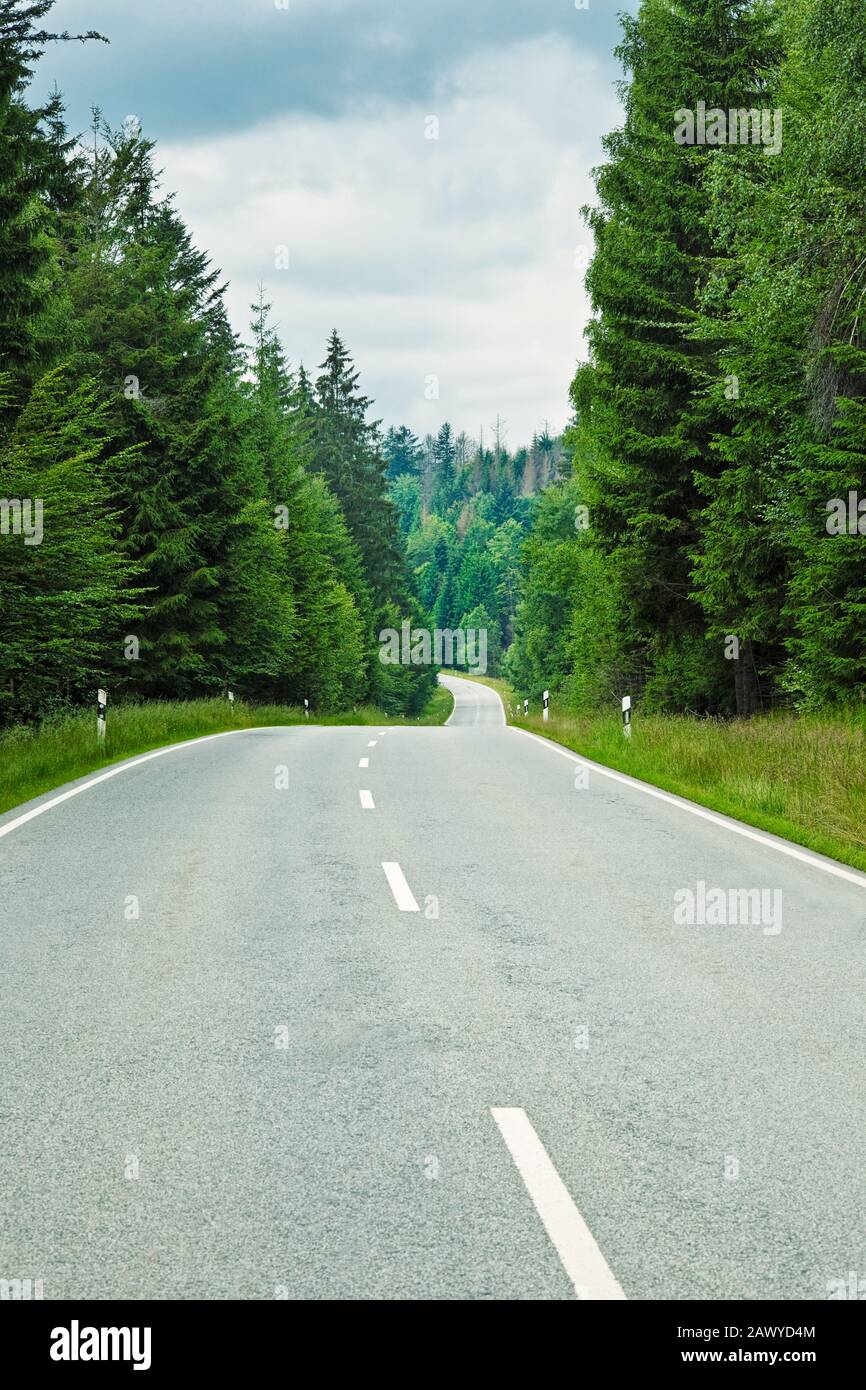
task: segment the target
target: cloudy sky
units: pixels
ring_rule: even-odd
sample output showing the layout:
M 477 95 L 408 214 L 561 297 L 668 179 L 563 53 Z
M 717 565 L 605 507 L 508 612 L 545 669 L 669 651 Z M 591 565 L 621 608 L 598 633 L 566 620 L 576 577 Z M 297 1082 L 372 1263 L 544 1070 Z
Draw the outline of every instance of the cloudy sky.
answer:
M 235 329 L 244 332 L 259 282 L 264 283 L 289 356 L 315 369 L 331 327 L 339 327 L 386 424 L 407 422 L 419 433 L 437 429 L 445 418 L 475 437 L 499 415 L 506 420 L 510 446 L 525 442 L 546 419 L 558 431 L 569 417 L 568 385 L 583 346 L 587 307 L 580 268 L 589 239 L 579 209 L 594 196 L 589 172 L 601 157 L 600 137 L 619 121 L 614 84 L 618 10 L 636 8 L 636 0 L 590 0 L 585 10 L 567 0 L 59 0 L 51 17 L 57 28 L 101 30 L 111 44 L 52 46 L 40 65 L 39 91 L 58 85 L 65 94 L 73 128 L 85 128 L 95 103 L 114 126 L 133 114 L 157 141 L 166 184 L 199 245 L 207 249 L 229 280 L 228 303 Z

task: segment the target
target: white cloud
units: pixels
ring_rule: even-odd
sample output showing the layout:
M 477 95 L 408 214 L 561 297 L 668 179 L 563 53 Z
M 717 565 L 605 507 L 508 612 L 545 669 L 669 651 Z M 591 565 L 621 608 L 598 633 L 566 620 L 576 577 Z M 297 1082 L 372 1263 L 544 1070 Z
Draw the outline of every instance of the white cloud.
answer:
M 313 368 L 321 361 L 328 332 L 336 325 L 352 350 L 366 389 L 387 423 L 404 421 L 420 432 L 436 429 L 444 418 L 474 434 L 499 412 L 508 420 L 510 443 L 523 442 L 545 417 L 558 429 L 568 416 L 567 389 L 581 346 L 588 305 L 574 261 L 574 246 L 589 239 L 578 209 L 594 197 L 589 169 L 600 159 L 600 136 L 620 119 L 608 76 L 595 59 L 550 36 L 477 54 L 442 82 L 433 98 L 413 106 L 369 102 L 336 119 L 292 113 L 240 133 L 190 142 L 162 142 L 158 154 L 193 236 L 230 278 L 229 307 L 235 327 L 244 331 L 258 281 L 264 281 L 290 357 Z M 290 270 L 274 269 L 274 248 L 289 245 Z M 425 400 L 425 377 L 440 378 L 440 400 Z M 425 119 L 439 118 L 440 139 L 425 140 Z

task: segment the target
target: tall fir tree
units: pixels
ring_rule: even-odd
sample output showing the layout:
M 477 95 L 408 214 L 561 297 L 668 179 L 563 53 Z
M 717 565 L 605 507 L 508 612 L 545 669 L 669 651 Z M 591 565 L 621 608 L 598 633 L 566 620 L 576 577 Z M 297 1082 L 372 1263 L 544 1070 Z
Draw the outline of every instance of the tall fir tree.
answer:
M 382 456 L 386 464 L 386 476 L 390 481 L 406 474 L 413 475 L 420 475 L 423 456 L 423 449 L 417 437 L 406 425 L 389 428 L 382 443 Z
M 667 706 L 704 709 L 718 703 L 728 676 L 721 646 L 707 646 L 702 609 L 692 596 L 691 570 L 702 500 L 695 474 L 714 471 L 711 441 L 715 423 L 704 396 L 707 380 L 716 370 L 715 348 L 693 332 L 702 288 L 711 273 L 714 247 L 707 219 L 709 200 L 705 185 L 705 147 L 676 143 L 675 129 L 681 113 L 699 107 L 728 109 L 763 105 L 774 56 L 767 7 L 752 0 L 644 0 L 637 15 L 623 17 L 624 38 L 617 52 L 630 79 L 623 87 L 625 125 L 604 142 L 609 161 L 597 174 L 599 206 L 589 214 L 597 249 L 586 279 L 596 312 L 588 333 L 591 361 L 576 374 L 572 397 L 581 421 L 575 467 L 593 522 L 593 536 L 624 585 L 628 608 L 623 639 L 630 654 L 634 678 L 647 686 L 646 699 Z M 718 152 L 736 158 L 736 149 Z
M 142 597 L 140 572 L 118 546 L 119 521 L 111 506 L 106 464 L 131 464 L 131 458 L 115 454 L 108 411 L 93 380 L 75 381 L 62 368 L 56 368 L 38 380 L 6 440 L 0 446 L 0 470 L 4 491 L 0 512 L 0 723 L 36 718 L 64 705 L 94 701 L 97 684 L 114 684 L 124 668 L 124 640 L 138 628 Z
M 75 169 L 58 96 L 32 108 L 24 99 L 35 65 L 50 41 L 72 39 L 68 33 L 49 33 L 40 27 L 55 0 L 0 0 L 0 372 L 5 377 L 4 405 L 0 413 L 0 432 L 10 427 L 51 351 L 51 336 L 47 324 L 57 283 L 57 243 L 56 214 L 75 200 Z M 81 40 L 100 37 L 94 31 L 80 36 Z
M 150 594 L 140 633 L 140 658 L 129 679 L 140 694 L 186 696 L 218 691 L 230 682 L 248 694 L 279 675 L 283 639 L 291 630 L 291 602 L 276 604 L 278 563 L 261 467 L 251 447 L 238 385 L 243 363 L 226 318 L 218 274 L 194 246 L 170 199 L 159 198 L 152 143 L 134 125 L 112 133 L 97 119 L 75 260 L 69 278 L 76 370 L 98 376 L 111 403 L 114 423 L 125 444 L 139 446 L 112 478 L 128 555 L 143 566 Z
M 404 568 L 394 507 L 387 496 L 377 423 L 367 420 L 371 400 L 358 389 L 359 375 L 344 344 L 335 329 L 329 340 L 327 354 L 315 386 L 316 411 L 314 441 L 315 467 L 321 470 L 342 507 L 350 531 L 360 550 L 365 573 L 377 606 L 405 594 Z

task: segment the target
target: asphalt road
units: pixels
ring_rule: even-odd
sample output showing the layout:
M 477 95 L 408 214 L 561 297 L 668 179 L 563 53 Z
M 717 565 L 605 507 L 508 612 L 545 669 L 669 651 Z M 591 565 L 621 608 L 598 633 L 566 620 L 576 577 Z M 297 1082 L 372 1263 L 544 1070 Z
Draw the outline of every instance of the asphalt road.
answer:
M 48 797 L 0 818 L 0 1278 L 42 1279 L 45 1298 L 322 1298 L 569 1299 L 826 1298 L 831 1281 L 866 1272 L 866 1096 L 863 1083 L 866 878 L 713 818 L 578 761 L 504 724 L 497 697 L 480 686 L 448 678 L 459 704 L 446 728 L 270 728 L 203 740 L 133 764 L 57 804 Z M 676 893 L 709 887 L 779 891 L 783 914 L 740 925 L 688 925 L 676 920 Z

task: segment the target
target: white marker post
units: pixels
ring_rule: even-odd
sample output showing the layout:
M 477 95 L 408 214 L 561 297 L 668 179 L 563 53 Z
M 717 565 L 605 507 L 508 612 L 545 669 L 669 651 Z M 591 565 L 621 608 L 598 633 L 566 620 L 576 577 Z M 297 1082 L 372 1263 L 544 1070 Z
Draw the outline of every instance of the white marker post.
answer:
M 546 723 L 549 717 L 549 690 L 545 690 L 543 693 L 543 719 Z
M 529 703 L 528 699 L 525 699 L 523 703 L 524 703 L 524 713 L 525 717 L 528 717 Z
M 228 700 L 231 706 L 234 702 L 234 695 L 233 691 L 229 690 L 228 693 Z
M 104 741 L 106 733 L 106 711 L 108 695 L 104 689 L 99 689 L 97 695 L 97 737 L 99 741 Z
M 624 696 L 622 699 L 622 710 L 623 732 L 626 739 L 631 737 L 631 696 Z
M 305 718 L 309 718 L 309 702 L 308 698 L 304 698 L 305 714 Z

